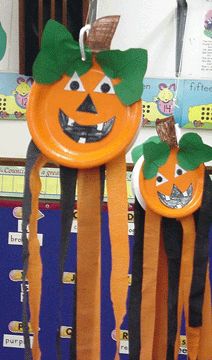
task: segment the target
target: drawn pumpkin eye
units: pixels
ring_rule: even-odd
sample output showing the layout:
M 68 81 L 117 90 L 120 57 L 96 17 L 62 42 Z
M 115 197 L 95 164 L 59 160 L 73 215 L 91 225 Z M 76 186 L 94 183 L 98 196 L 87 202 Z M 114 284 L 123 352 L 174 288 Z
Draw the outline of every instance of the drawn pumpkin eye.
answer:
M 94 92 L 100 93 L 115 94 L 115 93 L 112 82 L 111 81 L 106 75 L 97 86 L 94 90 Z
M 158 172 L 156 176 L 156 186 L 158 186 L 163 184 L 167 182 L 169 180 L 167 178 L 160 173 Z
M 175 177 L 177 177 L 182 175 L 188 172 L 186 171 L 181 167 L 177 164 L 176 163 L 175 170 Z
M 68 82 L 65 87 L 64 90 L 71 91 L 75 91 L 84 92 L 85 90 L 83 86 L 82 81 L 81 82 L 80 78 L 76 72 L 75 72 L 72 77 Z

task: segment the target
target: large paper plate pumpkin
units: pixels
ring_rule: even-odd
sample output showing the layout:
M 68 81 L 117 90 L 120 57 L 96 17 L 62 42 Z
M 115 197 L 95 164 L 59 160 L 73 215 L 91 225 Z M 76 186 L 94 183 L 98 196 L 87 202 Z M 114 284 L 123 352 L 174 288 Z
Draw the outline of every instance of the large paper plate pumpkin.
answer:
M 39 172 L 46 162 L 52 161 L 60 165 L 62 223 L 59 274 L 61 287 L 63 274 L 75 204 L 76 182 L 78 182 L 77 203 L 78 217 L 76 311 L 74 309 L 70 352 L 70 359 L 92 360 L 100 358 L 100 347 L 101 255 L 101 204 L 104 195 L 105 169 L 106 173 L 112 263 L 111 282 L 111 299 L 113 304 L 117 341 L 115 359 L 119 358 L 119 331 L 126 308 L 126 300 L 128 288 L 129 247 L 128 242 L 128 203 L 127 198 L 125 153 L 138 131 L 141 117 L 141 99 L 143 79 L 147 64 L 147 52 L 142 49 L 130 49 L 125 51 L 105 49 L 105 43 L 96 39 L 111 39 L 118 23 L 119 17 L 108 17 L 98 20 L 92 25 L 90 43 L 94 45 L 95 55 L 89 48 L 85 48 L 86 60 L 82 60 L 79 45 L 72 37 L 66 28 L 51 19 L 45 27 L 40 50 L 33 67 L 34 80 L 27 111 L 27 118 L 33 142 L 29 146 L 27 157 L 23 220 L 24 268 L 23 272 L 24 282 L 24 317 L 23 321 L 26 355 L 34 360 L 40 360 L 41 354 L 39 343 L 39 316 L 42 286 L 41 285 L 42 265 L 37 234 L 37 223 L 38 199 L 41 188 Z M 26 276 L 29 282 L 30 321 L 34 335 L 32 354 L 30 347 L 27 318 L 27 290 L 25 284 Z M 27 236 L 27 226 L 29 222 L 29 243 Z M 84 338 L 86 332 L 86 345 Z
M 28 109 L 28 120 L 29 128 L 35 143 L 48 158 L 65 166 L 84 168 L 94 167 L 105 163 L 122 153 L 130 144 L 138 131 L 141 115 L 141 105 L 137 102 L 130 106 L 124 105 L 115 93 L 114 86 L 120 81 L 110 79 L 102 70 L 100 66 L 94 61 L 94 63 L 89 71 L 80 76 L 75 71 L 71 77 L 65 75 L 58 81 L 50 85 L 34 84 L 31 93 L 31 99 Z
M 174 360 L 178 358 L 180 343 L 181 320 L 184 312 L 186 327 L 188 359 L 212 359 L 212 330 L 211 295 L 208 266 L 209 246 L 209 231 L 212 220 L 211 208 L 212 204 L 212 189 L 210 177 L 205 169 L 204 163 L 212 159 L 212 148 L 204 144 L 200 136 L 194 133 L 187 133 L 182 136 L 178 145 L 176 140 L 172 146 L 158 137 L 150 138 L 147 142 L 133 150 L 133 158 L 136 163 L 133 171 L 132 182 L 136 198 L 135 205 L 135 244 L 133 256 L 132 282 L 129 305 L 129 321 L 130 359 L 150 360 L 157 359 Z M 164 126 L 162 133 L 166 132 L 168 122 L 174 122 L 173 118 L 158 122 L 156 126 Z

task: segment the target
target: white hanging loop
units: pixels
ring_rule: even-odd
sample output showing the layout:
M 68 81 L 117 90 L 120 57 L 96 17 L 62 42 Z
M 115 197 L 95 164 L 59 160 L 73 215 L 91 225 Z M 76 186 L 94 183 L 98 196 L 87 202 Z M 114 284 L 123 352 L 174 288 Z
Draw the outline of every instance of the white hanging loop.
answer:
M 85 26 L 81 28 L 79 35 L 79 44 L 80 48 L 81 56 L 82 61 L 86 61 L 86 57 L 84 43 L 84 35 L 86 32 L 87 36 L 91 28 L 91 26 L 92 25 L 88 24 L 86 25 Z

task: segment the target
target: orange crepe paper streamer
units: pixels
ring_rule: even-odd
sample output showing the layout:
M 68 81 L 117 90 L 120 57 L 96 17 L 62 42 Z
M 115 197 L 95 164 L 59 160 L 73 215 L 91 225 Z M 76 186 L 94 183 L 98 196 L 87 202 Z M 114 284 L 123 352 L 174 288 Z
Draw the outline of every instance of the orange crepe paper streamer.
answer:
M 96 360 L 100 359 L 100 303 L 101 305 L 100 294 L 101 251 L 100 240 L 100 179 L 99 168 L 91 168 L 93 169 L 79 170 L 78 173 L 78 225 L 77 250 L 77 319 L 76 323 L 77 329 L 77 360 Z
M 153 355 L 153 359 L 166 359 L 167 345 L 168 318 L 168 270 L 167 257 L 165 251 L 163 238 L 161 233 L 160 238 L 159 260 L 158 267 L 157 287 L 156 302 L 156 317 L 155 324 L 156 324 L 154 336 Z
M 33 341 L 32 352 L 33 360 L 41 360 L 41 353 L 40 349 L 38 336 L 39 332 L 39 321 L 41 298 L 42 276 L 42 265 L 40 253 L 40 246 L 39 241 L 37 235 L 37 217 L 39 205 L 39 196 L 41 188 L 41 183 L 39 173 L 40 170 L 47 161 L 47 160 L 42 154 L 38 159 L 32 170 L 30 177 L 30 188 L 32 196 L 32 204 L 29 227 L 29 258 L 27 276 L 29 284 L 29 297 L 30 317 L 30 321 L 34 336 Z
M 201 330 L 200 346 L 199 347 L 198 360 L 212 360 L 212 340 L 211 342 L 212 336 L 212 308 L 211 295 L 211 291 L 209 275 L 209 266 L 208 266 L 206 278 L 206 285 L 204 297 L 203 308 L 203 324 Z
M 142 294 L 141 321 L 141 347 L 140 360 L 152 360 L 153 358 L 154 337 L 155 333 L 156 309 L 157 285 L 159 262 L 160 234 L 160 230 L 161 216 L 155 213 L 147 207 L 146 211 L 144 233 L 143 273 Z
M 187 346 L 189 357 L 190 360 L 196 360 L 198 352 L 199 346 L 200 332 L 200 328 L 189 327 L 189 298 L 191 286 L 193 270 L 194 253 L 196 232 L 195 231 L 195 225 L 193 215 L 191 215 L 184 218 L 180 219 L 183 229 L 183 244 L 181 261 L 180 280 L 179 286 L 178 307 L 178 327 L 176 340 L 175 347 L 175 360 L 177 360 L 179 351 L 180 343 L 180 331 L 183 308 L 185 313 L 186 326 Z
M 126 180 L 126 171 L 125 154 L 121 154 L 121 155 L 107 164 L 106 165 L 106 176 L 107 182 L 108 204 L 109 226 L 111 245 L 112 271 L 111 272 L 111 297 L 113 306 L 115 321 L 117 346 L 116 351 L 115 360 L 119 360 L 120 334 L 120 328 L 123 317 L 126 311 L 126 301 L 128 289 L 128 279 L 129 257 L 128 225 L 128 204 Z
M 183 288 L 182 290 L 183 285 L 182 268 L 181 266 L 179 285 L 178 303 L 177 320 L 177 331 L 175 344 L 174 359 L 175 360 L 179 359 L 178 358 L 179 351 L 180 347 L 180 334 L 182 317 L 183 309 Z M 183 252 L 182 253 L 183 255 Z M 182 257 L 181 258 L 182 260 Z

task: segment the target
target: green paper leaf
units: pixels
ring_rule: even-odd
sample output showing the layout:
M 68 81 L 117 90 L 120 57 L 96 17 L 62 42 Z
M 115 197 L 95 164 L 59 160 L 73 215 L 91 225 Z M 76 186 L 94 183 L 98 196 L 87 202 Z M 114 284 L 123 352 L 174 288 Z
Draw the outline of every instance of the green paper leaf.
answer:
M 177 155 L 179 165 L 186 170 L 193 170 L 197 168 L 202 163 L 212 160 L 212 147 L 208 145 L 204 144 L 201 138 L 198 134 L 194 133 L 188 133 L 183 135 L 179 142 L 179 151 Z
M 147 65 L 147 51 L 143 49 L 129 49 L 125 51 L 116 50 L 106 51 L 101 52 L 96 55 L 96 59 L 99 64 L 102 68 L 106 75 L 111 78 L 118 78 L 122 81 L 114 86 L 115 92 L 122 102 L 127 105 L 130 105 L 137 101 L 141 99 L 141 97 L 143 90 L 143 79 L 146 71 Z
M 1 61 L 4 56 L 6 51 L 7 37 L 6 33 L 1 24 L 0 22 L 0 59 Z
M 79 45 L 73 38 L 70 32 L 64 26 L 53 20 L 49 20 L 46 25 L 42 36 L 41 49 L 35 60 L 33 67 L 33 75 L 35 80 L 39 83 L 49 84 L 58 80 L 65 74 L 72 76 L 75 71 L 79 76 L 87 72 L 92 67 L 92 55 L 91 50 L 85 47 L 86 61 L 82 61 Z M 116 94 L 125 105 L 130 105 L 141 99 L 143 88 L 143 80 L 147 66 L 147 51 L 142 49 L 131 49 L 124 51 L 116 50 L 102 51 L 96 55 L 97 61 L 107 76 L 120 79 L 120 82 L 114 86 Z
M 41 49 L 35 60 L 33 67 L 33 75 L 35 79 L 38 83 L 44 83 L 49 84 L 58 80 L 65 74 L 72 76 L 75 71 L 77 72 L 79 76 L 87 72 L 91 68 L 92 64 L 92 58 L 91 51 L 87 48 L 85 48 L 86 57 L 86 61 L 82 61 L 81 56 L 79 45 L 73 38 L 70 32 L 66 28 L 66 27 L 53 20 L 49 20 L 46 25 L 43 32 L 41 44 Z
M 137 146 L 132 150 L 131 154 L 134 165 L 143 154 L 143 147 L 144 143 L 151 142 L 151 141 L 155 143 L 159 143 L 160 142 L 160 138 L 157 136 L 153 136 L 151 137 L 142 144 Z
M 153 163 L 147 162 L 145 161 L 143 165 L 143 170 L 144 176 L 146 179 L 150 179 L 156 176 L 156 175 L 158 171 L 158 166 Z
M 168 144 L 164 142 L 161 142 L 157 144 L 153 142 L 149 142 L 145 144 L 144 143 L 143 147 L 145 163 L 144 164 L 144 176 L 146 179 L 150 179 L 156 176 L 159 167 L 166 163 L 170 153 L 170 148 Z

